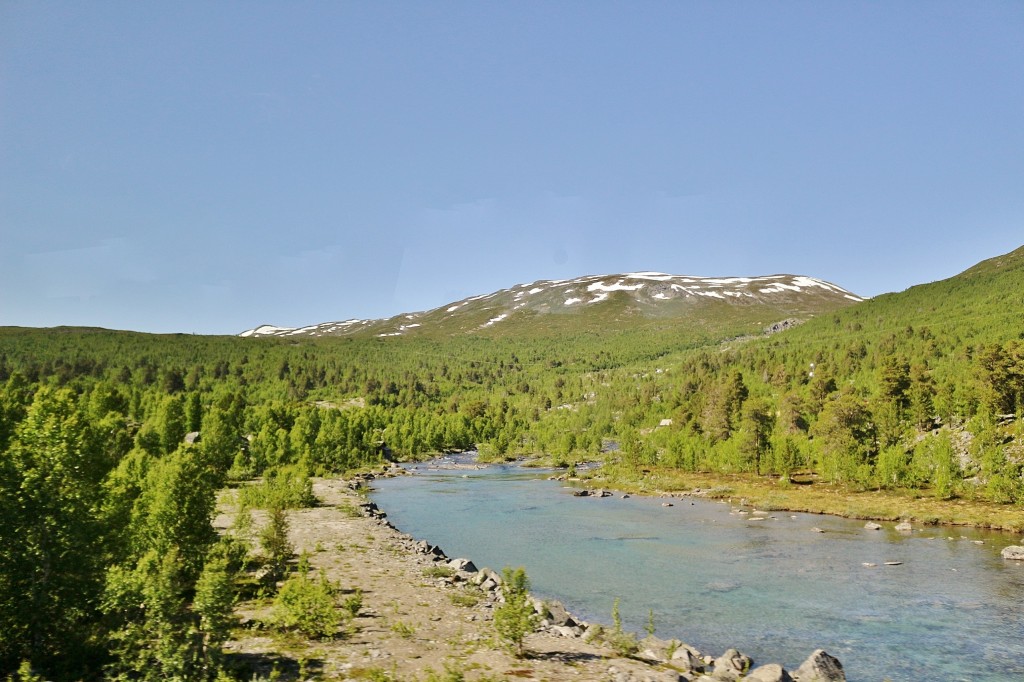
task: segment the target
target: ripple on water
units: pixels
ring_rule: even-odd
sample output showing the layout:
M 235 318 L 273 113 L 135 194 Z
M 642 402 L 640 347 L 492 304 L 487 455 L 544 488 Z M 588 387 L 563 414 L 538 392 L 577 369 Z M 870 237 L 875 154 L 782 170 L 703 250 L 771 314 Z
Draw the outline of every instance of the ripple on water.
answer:
M 660 498 L 574 498 L 544 471 L 506 467 L 481 469 L 462 479 L 465 469 L 442 470 L 375 482 L 374 500 L 400 529 L 444 547 L 450 554 L 469 557 L 479 566 L 525 565 L 537 594 L 562 600 L 582 618 L 609 623 L 612 603 L 618 596 L 624 626 L 641 633 L 651 610 L 660 637 L 676 637 L 712 654 L 734 646 L 762 662 L 776 661 L 793 670 L 814 649 L 822 647 L 841 658 L 850 681 L 960 679 L 984 682 L 1024 679 L 1024 567 L 999 558 L 999 549 L 1020 539 L 990 532 L 937 529 L 912 533 L 864 531 L 863 522 L 802 514 L 772 513 L 780 518 L 751 524 L 749 515 L 731 514 L 730 506 L 702 500 L 663 509 Z M 884 566 L 885 561 L 901 561 L 901 566 Z

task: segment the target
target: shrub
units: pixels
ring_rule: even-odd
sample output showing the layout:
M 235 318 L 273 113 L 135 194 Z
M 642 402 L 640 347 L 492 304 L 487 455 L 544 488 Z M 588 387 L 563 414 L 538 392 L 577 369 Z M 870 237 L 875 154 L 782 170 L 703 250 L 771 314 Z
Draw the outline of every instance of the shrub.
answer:
M 537 621 L 537 615 L 528 597 L 529 580 L 523 568 L 512 569 L 506 566 L 503 570 L 502 592 L 506 602 L 494 611 L 494 626 L 500 638 L 515 656 L 520 657 L 524 655 L 523 643 L 525 636 L 535 629 Z
M 274 617 L 277 625 L 284 628 L 295 629 L 312 638 L 328 638 L 335 634 L 342 620 L 341 615 L 336 606 L 336 588 L 322 574 L 319 580 L 313 580 L 306 574 L 299 573 L 289 578 L 282 586 L 274 602 Z

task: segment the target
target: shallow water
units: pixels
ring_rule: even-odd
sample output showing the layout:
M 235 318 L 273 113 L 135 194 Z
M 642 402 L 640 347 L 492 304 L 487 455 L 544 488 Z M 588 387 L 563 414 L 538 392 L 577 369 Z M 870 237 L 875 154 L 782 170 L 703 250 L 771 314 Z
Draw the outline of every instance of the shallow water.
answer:
M 899 534 L 889 524 L 881 531 L 865 530 L 864 522 L 826 516 L 772 512 L 761 520 L 723 503 L 675 498 L 669 508 L 658 498 L 576 498 L 560 483 L 546 480 L 550 472 L 502 465 L 473 471 L 417 465 L 416 476 L 376 481 L 372 497 L 400 530 L 439 545 L 451 557 L 468 557 L 481 567 L 525 566 L 536 595 L 561 600 L 582 619 L 610 623 L 613 602 L 618 596 L 624 627 L 642 634 L 651 609 L 659 638 L 676 637 L 714 656 L 734 646 L 761 663 L 778 662 L 793 670 L 816 648 L 823 648 L 840 659 L 851 682 L 883 680 L 914 682 L 925 680 L 1024 681 L 1024 562 L 1003 561 L 999 551 L 1008 544 L 1021 544 L 1020 536 L 937 526 Z

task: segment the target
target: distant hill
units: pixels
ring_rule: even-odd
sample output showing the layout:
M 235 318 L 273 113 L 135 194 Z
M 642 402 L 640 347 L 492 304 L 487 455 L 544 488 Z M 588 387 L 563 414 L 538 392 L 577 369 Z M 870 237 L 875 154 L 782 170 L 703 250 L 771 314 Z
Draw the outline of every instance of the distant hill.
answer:
M 786 320 L 801 322 L 822 313 L 831 312 L 863 300 L 845 289 L 815 278 L 793 275 L 712 278 L 640 272 L 614 275 L 587 276 L 569 280 L 543 280 L 453 302 L 428 311 L 403 314 L 388 319 L 329 322 L 294 328 L 263 325 L 240 333 L 242 337 L 349 336 L 372 336 L 376 337 L 473 335 L 492 336 L 531 336 L 557 334 L 561 332 L 615 331 L 640 327 L 658 330 L 675 329 L 716 333 L 758 333 L 771 324 Z

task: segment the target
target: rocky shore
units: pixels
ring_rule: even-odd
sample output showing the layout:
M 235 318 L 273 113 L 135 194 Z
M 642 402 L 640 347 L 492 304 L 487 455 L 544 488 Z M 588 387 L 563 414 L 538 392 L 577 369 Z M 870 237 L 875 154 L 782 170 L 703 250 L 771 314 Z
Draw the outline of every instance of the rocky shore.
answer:
M 616 682 L 714 680 L 726 682 L 743 679 L 759 682 L 838 682 L 846 679 L 841 663 L 822 649 L 816 650 L 795 670 L 787 670 L 777 663 L 760 665 L 736 649 L 730 649 L 717 656 L 704 652 L 677 640 L 664 640 L 650 636 L 636 642 L 636 649 L 624 655 L 619 647 L 609 646 L 606 640 L 608 626 L 584 622 L 571 614 L 561 603 L 532 599 L 539 620 L 539 629 L 531 638 L 530 645 L 549 652 L 562 648 L 564 654 L 576 654 L 588 649 L 588 656 L 601 658 L 601 662 L 592 666 L 573 665 L 561 674 L 578 679 L 612 680 Z M 477 568 L 471 560 L 464 558 L 449 558 L 441 548 L 403 533 L 392 525 L 383 511 L 370 501 L 361 501 L 358 509 L 384 533 L 393 534 L 394 540 L 402 550 L 435 567 L 438 586 L 444 589 L 477 588 L 483 595 L 482 622 L 489 623 L 492 609 L 503 601 L 500 575 L 489 567 Z M 351 491 L 370 482 L 375 475 L 369 474 L 349 483 Z M 589 494 L 608 497 L 609 491 L 596 491 Z M 558 675 L 551 678 L 540 676 L 532 679 L 565 679 Z M 384 472 L 385 477 L 397 472 Z
M 449 558 L 442 549 L 395 529 L 385 514 L 359 491 L 377 475 L 397 475 L 397 469 L 348 480 L 315 479 L 313 487 L 318 506 L 288 512 L 289 539 L 298 555 L 304 552 L 313 572 L 321 574 L 348 595 L 361 594 L 362 608 L 335 636 L 322 640 L 306 639 L 295 631 L 282 631 L 274 625 L 272 600 L 257 594 L 235 605 L 239 624 L 224 650 L 248 679 L 313 680 L 373 680 L 377 682 L 494 682 L 511 679 L 544 680 L 597 680 L 619 682 L 687 682 L 692 680 L 834 682 L 846 679 L 840 662 L 823 651 L 814 651 L 795 671 L 776 664 L 763 665 L 733 648 L 721 653 L 702 652 L 677 640 L 640 639 L 626 652 L 609 640 L 609 627 L 582 621 L 557 602 L 532 600 L 540 625 L 525 641 L 526 657 L 516 659 L 499 642 L 493 624 L 494 609 L 502 603 L 501 576 L 491 568 L 475 566 L 469 558 Z M 236 511 L 228 495 L 215 522 L 223 532 L 232 527 Z M 257 527 L 264 521 L 257 513 Z

